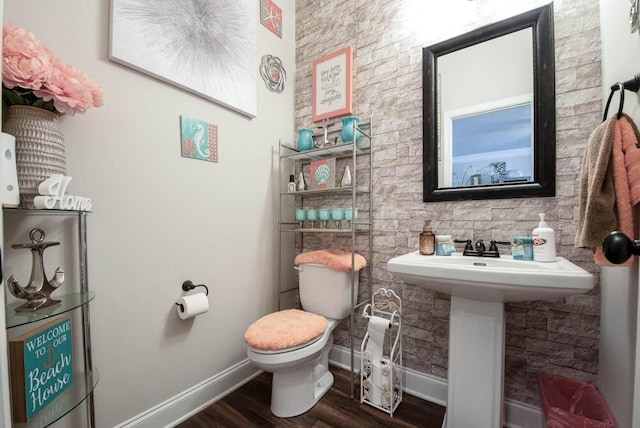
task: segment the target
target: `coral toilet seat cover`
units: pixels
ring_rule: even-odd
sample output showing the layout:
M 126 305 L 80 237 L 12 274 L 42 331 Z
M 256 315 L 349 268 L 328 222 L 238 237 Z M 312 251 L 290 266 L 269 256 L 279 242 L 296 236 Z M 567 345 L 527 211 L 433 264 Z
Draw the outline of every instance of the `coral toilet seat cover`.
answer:
M 256 350 L 269 351 L 274 351 L 297 347 L 312 342 L 323 334 L 327 327 L 327 320 L 322 316 L 296 309 L 288 309 L 267 315 L 257 320 L 246 330 L 244 338 L 248 346 Z

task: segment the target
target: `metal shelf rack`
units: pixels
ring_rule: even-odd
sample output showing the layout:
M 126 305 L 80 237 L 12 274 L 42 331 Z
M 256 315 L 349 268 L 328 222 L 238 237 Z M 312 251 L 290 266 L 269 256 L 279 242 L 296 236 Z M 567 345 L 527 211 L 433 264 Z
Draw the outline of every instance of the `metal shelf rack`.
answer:
M 368 250 L 363 254 L 367 259 L 367 283 L 369 291 L 369 297 L 361 301 L 352 293 L 349 335 L 351 350 L 351 398 L 354 398 L 354 380 L 356 373 L 354 335 L 356 310 L 370 301 L 372 284 L 373 246 L 373 177 L 372 164 L 373 142 L 373 128 L 371 119 L 359 124 L 354 124 L 353 135 L 360 131 L 360 138 L 357 142 L 343 144 L 339 143 L 306 151 L 298 151 L 293 145 L 280 142 L 279 149 L 279 198 L 278 202 L 279 236 L 278 302 L 279 310 L 287 307 L 282 296 L 297 291 L 297 281 L 293 284 L 285 284 L 287 275 L 284 271 L 293 263 L 293 259 L 289 260 L 292 249 L 285 250 L 283 236 L 294 234 L 295 254 L 305 250 L 305 236 L 319 235 L 351 236 L 351 241 L 348 249 L 352 254 L 352 266 L 356 247 L 356 237 L 364 234 L 368 235 Z M 340 187 L 336 176 L 336 187 L 329 189 L 288 192 L 286 178 L 290 175 L 303 170 L 305 165 L 314 161 L 330 158 L 350 160 L 352 168 L 352 185 Z M 346 198 L 350 200 L 345 204 L 355 210 L 358 203 L 368 206 L 363 210 L 358 208 L 358 215 L 366 218 L 351 222 L 348 228 L 330 228 L 302 227 L 292 218 L 295 207 L 303 207 L 317 198 L 328 201 L 337 198 Z M 352 270 L 352 292 L 358 272 Z M 332 136 L 340 133 L 341 127 L 327 132 Z M 358 159 L 367 156 L 368 162 L 362 162 L 363 166 L 358 166 Z M 314 134 L 314 139 L 321 138 L 324 134 Z M 290 238 L 285 245 L 292 243 Z M 296 297 L 295 302 L 300 305 Z M 288 251 L 287 256 L 282 255 Z

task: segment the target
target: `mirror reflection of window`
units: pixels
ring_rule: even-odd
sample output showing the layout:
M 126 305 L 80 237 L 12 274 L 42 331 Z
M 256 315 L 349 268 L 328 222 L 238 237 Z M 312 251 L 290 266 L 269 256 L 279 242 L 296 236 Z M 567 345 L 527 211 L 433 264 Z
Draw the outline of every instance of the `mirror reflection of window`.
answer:
M 507 170 L 511 182 L 532 181 L 533 161 L 533 127 L 531 107 L 533 89 L 533 32 L 530 27 L 449 53 L 438 57 L 439 97 L 439 127 L 442 131 L 438 167 L 438 188 L 508 183 Z M 461 140 L 451 135 L 453 122 L 458 129 L 458 136 L 470 129 L 474 132 L 483 132 L 487 134 L 479 144 L 480 135 Z M 501 178 L 505 160 L 499 157 L 509 155 L 511 159 L 504 169 L 504 178 L 496 182 L 496 173 Z M 497 153 L 512 149 L 518 151 L 519 155 L 508 153 Z M 504 147 L 508 140 L 519 146 Z M 526 122 L 529 126 L 526 131 L 519 127 Z M 515 132 L 520 133 L 518 137 L 508 136 Z M 474 147 L 464 147 L 471 143 Z M 522 146 L 526 139 L 527 147 Z M 461 165 L 454 165 L 454 160 Z
M 445 168 L 444 187 L 462 187 L 478 185 L 494 185 L 533 181 L 533 123 L 532 94 L 494 103 L 471 107 L 463 110 L 445 114 L 445 147 L 449 148 L 444 155 L 444 164 L 452 169 Z

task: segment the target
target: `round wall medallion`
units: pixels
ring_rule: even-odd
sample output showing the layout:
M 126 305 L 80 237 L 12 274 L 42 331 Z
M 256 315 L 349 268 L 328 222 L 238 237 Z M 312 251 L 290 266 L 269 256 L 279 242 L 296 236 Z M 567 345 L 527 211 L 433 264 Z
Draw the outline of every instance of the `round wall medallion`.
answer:
M 283 91 L 286 79 L 286 73 L 281 60 L 277 57 L 267 54 L 262 57 L 260 69 L 260 74 L 269 90 L 273 92 L 281 93 Z

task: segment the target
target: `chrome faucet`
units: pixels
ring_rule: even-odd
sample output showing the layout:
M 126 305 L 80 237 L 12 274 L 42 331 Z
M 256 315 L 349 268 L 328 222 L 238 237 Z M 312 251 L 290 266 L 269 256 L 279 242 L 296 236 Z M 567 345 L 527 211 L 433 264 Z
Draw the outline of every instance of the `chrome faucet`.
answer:
M 500 254 L 498 248 L 498 244 L 503 245 L 511 245 L 512 242 L 491 240 L 488 251 L 485 245 L 483 239 L 478 239 L 474 246 L 471 239 L 462 240 L 456 239 L 453 241 L 456 243 L 465 243 L 465 247 L 463 251 L 463 256 L 488 257 L 500 258 Z

